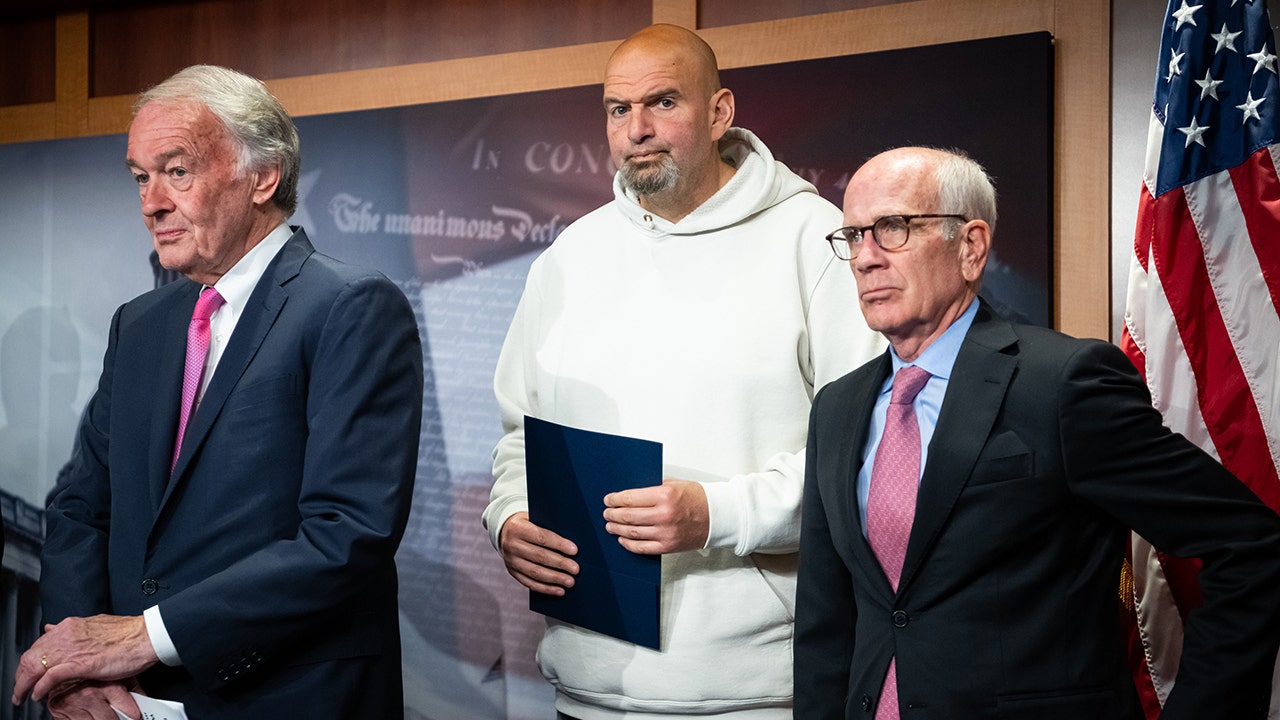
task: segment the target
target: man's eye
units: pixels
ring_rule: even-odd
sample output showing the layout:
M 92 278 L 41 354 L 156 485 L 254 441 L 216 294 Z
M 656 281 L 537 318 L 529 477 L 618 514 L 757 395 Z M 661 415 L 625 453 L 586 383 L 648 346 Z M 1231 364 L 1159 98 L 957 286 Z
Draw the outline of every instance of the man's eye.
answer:
M 660 107 L 665 108 L 669 108 L 673 107 L 675 103 L 672 99 L 667 98 L 663 98 L 658 103 Z
M 185 177 L 187 175 L 187 171 L 183 168 L 173 168 L 170 172 L 171 175 L 177 178 Z
M 149 176 L 145 174 L 135 174 L 133 177 L 136 183 L 140 185 L 145 184 L 149 180 Z

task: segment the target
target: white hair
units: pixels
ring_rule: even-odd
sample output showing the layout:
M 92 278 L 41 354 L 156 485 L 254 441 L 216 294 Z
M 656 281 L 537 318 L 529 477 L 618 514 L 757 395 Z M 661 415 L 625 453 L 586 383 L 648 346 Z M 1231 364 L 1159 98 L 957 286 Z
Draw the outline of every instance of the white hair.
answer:
M 280 179 L 272 200 L 289 216 L 296 210 L 298 180 L 300 172 L 300 142 L 295 125 L 280 103 L 259 80 L 230 69 L 209 65 L 193 65 L 182 70 L 138 96 L 133 108 L 135 116 L 146 104 L 153 102 L 194 102 L 203 105 L 219 120 L 239 149 L 238 172 L 279 165 Z

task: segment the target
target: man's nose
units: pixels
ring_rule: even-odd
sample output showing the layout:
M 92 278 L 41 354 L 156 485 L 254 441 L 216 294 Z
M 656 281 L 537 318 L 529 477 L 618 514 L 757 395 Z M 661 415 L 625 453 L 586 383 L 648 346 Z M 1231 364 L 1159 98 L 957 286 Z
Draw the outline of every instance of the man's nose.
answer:
M 873 238 L 872 232 L 869 228 L 862 234 L 863 240 L 854 248 L 855 256 L 850 262 L 856 271 L 865 271 L 883 266 L 887 261 L 887 254 Z
M 141 209 L 144 215 L 149 217 L 172 208 L 167 190 L 162 187 L 162 183 L 154 179 L 140 186 Z
M 628 115 L 628 133 L 630 140 L 634 143 L 640 143 L 652 136 L 652 123 L 649 111 L 645 108 L 637 108 Z

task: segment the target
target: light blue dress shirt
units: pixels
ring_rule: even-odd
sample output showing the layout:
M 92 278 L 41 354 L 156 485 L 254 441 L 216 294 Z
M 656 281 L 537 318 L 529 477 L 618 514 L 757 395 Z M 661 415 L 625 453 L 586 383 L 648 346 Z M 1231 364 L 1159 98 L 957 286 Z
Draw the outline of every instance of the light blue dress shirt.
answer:
M 958 352 L 976 314 L 980 300 L 975 298 L 957 320 L 923 351 L 913 364 L 930 373 L 930 378 L 914 400 L 913 405 L 921 435 L 921 474 L 927 463 L 928 451 Z M 864 449 L 861 468 L 857 478 L 857 496 L 862 529 L 865 538 L 867 523 L 867 504 L 874 460 L 883 432 L 894 376 L 899 369 L 907 365 L 890 346 L 892 371 L 884 383 L 873 410 L 867 444 Z

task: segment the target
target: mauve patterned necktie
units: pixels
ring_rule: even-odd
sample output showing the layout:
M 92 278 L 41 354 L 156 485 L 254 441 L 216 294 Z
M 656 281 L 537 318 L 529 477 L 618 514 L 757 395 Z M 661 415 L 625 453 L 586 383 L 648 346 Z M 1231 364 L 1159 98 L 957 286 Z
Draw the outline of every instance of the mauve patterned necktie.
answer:
M 914 516 L 920 475 L 921 439 L 913 403 L 916 396 L 932 376 L 917 366 L 905 366 L 895 374 L 890 402 L 886 414 L 885 427 L 874 460 L 867 504 L 867 529 L 868 539 L 895 592 L 897 591 Z M 895 659 L 891 660 L 875 715 L 875 720 L 899 720 Z
M 197 301 L 188 329 L 187 345 L 179 423 L 171 463 L 171 473 L 179 456 L 186 428 L 195 404 L 195 400 L 201 385 L 210 341 L 210 319 L 214 312 L 224 304 L 225 300 L 213 287 L 203 289 Z

